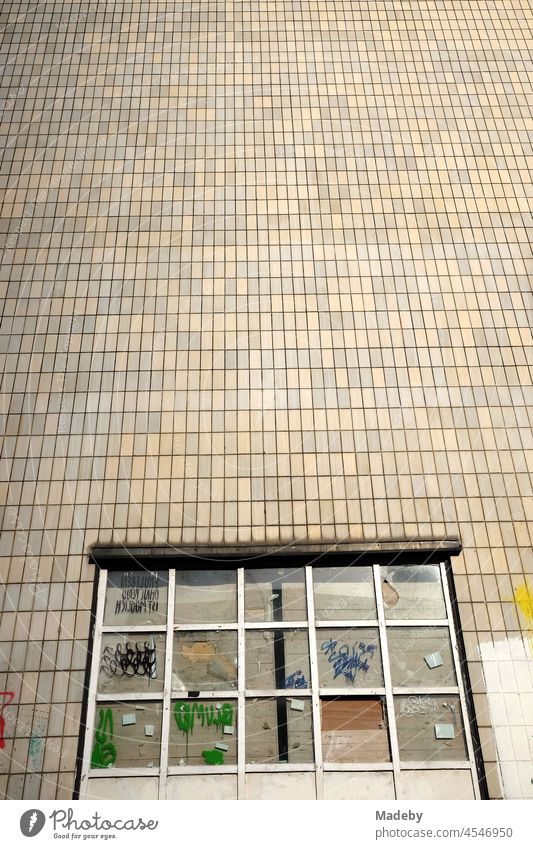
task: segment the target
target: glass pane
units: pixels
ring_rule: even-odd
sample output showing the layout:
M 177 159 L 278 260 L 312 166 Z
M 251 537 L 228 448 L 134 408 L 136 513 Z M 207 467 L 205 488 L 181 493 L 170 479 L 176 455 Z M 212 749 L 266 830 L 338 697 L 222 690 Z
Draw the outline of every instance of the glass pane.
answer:
M 108 573 L 103 625 L 125 626 L 162 625 L 166 623 L 167 609 L 168 575 L 166 571 L 162 572 L 143 570 L 133 571 L 112 571 Z
M 158 767 L 160 758 L 162 704 L 147 702 L 136 703 L 118 702 L 103 703 L 99 702 L 96 709 L 95 720 L 95 730 L 91 760 L 91 767 L 95 769 L 105 768 L 150 767 Z
M 387 630 L 392 682 L 393 686 L 402 687 L 427 687 L 456 686 L 456 681 L 448 627 L 395 627 Z
M 419 566 L 393 566 L 381 567 L 382 591 L 386 619 L 447 619 L 441 580 L 440 569 L 438 565 L 421 565 Z
M 98 693 L 118 694 L 123 693 L 159 692 L 163 691 L 165 648 L 166 635 L 161 633 L 150 634 L 140 633 L 108 633 L 102 635 L 101 658 L 98 681 Z
M 237 631 L 193 631 L 191 632 L 176 632 L 174 636 L 174 648 L 172 664 L 172 689 L 180 691 L 225 691 L 237 688 Z
M 237 700 L 221 701 L 212 700 L 192 701 L 187 700 L 173 702 L 170 729 L 169 761 L 170 765 L 204 765 L 217 766 L 237 763 Z
M 383 698 L 321 698 L 321 719 L 323 758 L 325 762 L 342 763 L 362 763 L 389 762 L 391 758 L 384 702 Z
M 303 568 L 281 569 L 259 569 L 245 570 L 245 616 L 247 621 L 305 621 L 307 617 L 306 607 L 305 574 Z
M 352 628 L 348 629 L 332 628 L 317 629 L 319 685 L 324 688 L 341 687 L 351 687 L 358 688 L 383 686 L 383 677 L 382 662 L 377 628 Z
M 201 624 L 206 623 L 229 624 L 237 622 L 237 579 L 235 570 L 189 570 L 185 571 L 176 571 L 175 606 L 174 624 Z
M 394 698 L 397 730 L 401 760 L 410 762 L 467 760 L 467 755 L 459 697 L 450 695 L 414 695 Z
M 277 629 L 273 631 L 254 630 L 246 631 L 246 687 L 253 690 L 268 689 L 305 689 L 309 687 L 310 676 L 308 635 L 306 631 Z
M 311 700 L 307 698 L 294 698 L 279 697 L 273 698 L 250 699 L 246 700 L 246 763 L 314 763 L 312 732 Z
M 377 618 L 372 570 L 372 567 L 350 567 L 321 567 L 313 569 L 315 616 L 318 621 L 356 619 L 361 620 Z

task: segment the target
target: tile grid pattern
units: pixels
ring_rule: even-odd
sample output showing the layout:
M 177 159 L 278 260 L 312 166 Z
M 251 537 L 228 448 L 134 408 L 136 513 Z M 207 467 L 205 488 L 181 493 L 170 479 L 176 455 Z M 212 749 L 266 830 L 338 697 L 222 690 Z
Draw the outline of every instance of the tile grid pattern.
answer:
M 519 640 L 527 659 L 521 693 L 533 694 L 527 618 L 511 599 L 532 574 L 531 331 L 531 6 L 523 0 L 300 2 L 73 1 L 2 3 L 1 168 L 2 414 L 0 577 L 2 597 L 0 690 L 16 692 L 6 709 L 6 747 L 0 753 L 0 791 L 10 798 L 67 797 L 71 794 L 93 576 L 85 555 L 92 543 L 170 544 L 396 539 L 459 534 L 466 550 L 454 566 L 492 796 L 501 793 L 479 646 L 493 646 L 490 664 L 507 638 Z M 501 709 L 522 742 L 532 745 L 524 701 L 502 697 Z M 515 795 L 532 794 L 515 762 L 529 758 L 516 742 L 503 773 Z

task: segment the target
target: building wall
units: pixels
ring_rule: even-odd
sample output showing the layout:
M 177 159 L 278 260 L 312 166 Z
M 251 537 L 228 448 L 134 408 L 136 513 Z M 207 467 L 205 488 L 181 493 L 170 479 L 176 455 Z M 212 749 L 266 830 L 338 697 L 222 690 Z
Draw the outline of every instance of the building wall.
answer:
M 533 797 L 533 621 L 530 242 L 531 151 L 530 6 L 523 0 L 408 0 L 248 2 L 19 2 L 3 3 L 2 131 L 6 145 L 1 174 L 3 411 L 1 577 L 0 668 L 5 744 L 0 753 L 1 789 L 8 798 L 68 798 L 72 795 L 93 582 L 87 553 L 95 543 L 125 546 L 399 540 L 460 535 L 465 550 L 453 565 L 491 796 Z

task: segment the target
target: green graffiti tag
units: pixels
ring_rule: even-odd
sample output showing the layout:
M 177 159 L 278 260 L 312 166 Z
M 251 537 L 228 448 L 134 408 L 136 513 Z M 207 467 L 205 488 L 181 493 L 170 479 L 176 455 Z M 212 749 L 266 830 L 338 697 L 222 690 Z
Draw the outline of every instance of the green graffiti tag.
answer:
M 91 762 L 91 768 L 106 768 L 115 763 L 116 759 L 116 748 L 112 742 L 113 736 L 113 717 L 111 708 L 99 710 L 99 722 L 98 727 L 95 733 L 95 742 L 92 753 Z
M 227 702 L 218 707 L 211 704 L 207 704 L 184 702 L 179 701 L 175 703 L 174 712 L 175 719 L 179 729 L 185 733 L 192 732 L 195 722 L 195 717 L 197 717 L 202 727 L 217 726 L 233 726 L 233 706 Z
M 224 764 L 224 752 L 214 749 L 212 750 L 203 750 L 202 755 L 206 764 L 216 766 Z

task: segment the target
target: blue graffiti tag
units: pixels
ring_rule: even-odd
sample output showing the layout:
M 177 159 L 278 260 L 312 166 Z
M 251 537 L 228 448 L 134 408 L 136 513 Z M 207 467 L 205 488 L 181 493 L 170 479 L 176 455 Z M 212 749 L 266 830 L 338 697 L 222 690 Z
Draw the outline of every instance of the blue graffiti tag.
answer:
M 342 675 L 351 683 L 354 683 L 357 671 L 361 670 L 366 673 L 369 669 L 369 660 L 374 656 L 377 646 L 373 644 L 367 644 L 360 642 L 357 647 L 355 644 L 350 648 L 349 644 L 344 644 L 337 648 L 337 640 L 330 640 L 322 643 L 321 649 L 328 658 L 328 661 L 333 664 L 334 675 L 334 679 Z
M 308 684 L 302 671 L 303 670 L 298 669 L 293 673 L 285 679 L 285 688 L 290 689 L 304 689 L 308 688 Z

